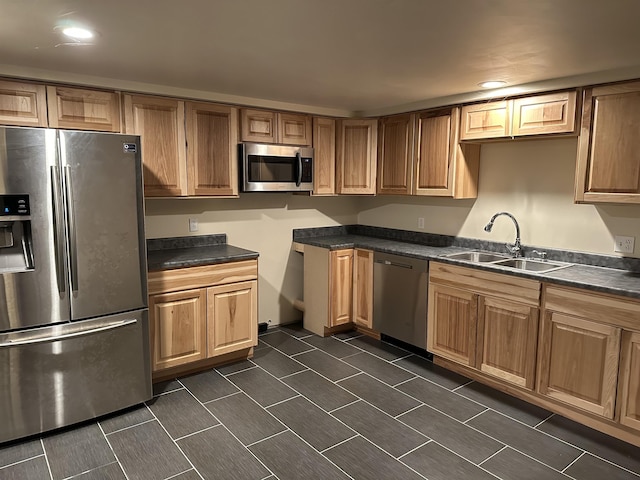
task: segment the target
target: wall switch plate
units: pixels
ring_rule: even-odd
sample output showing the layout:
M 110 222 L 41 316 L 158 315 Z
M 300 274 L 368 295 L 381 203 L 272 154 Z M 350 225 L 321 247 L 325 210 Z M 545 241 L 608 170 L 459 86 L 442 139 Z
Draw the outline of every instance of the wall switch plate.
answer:
M 189 232 L 197 232 L 198 230 L 198 219 L 194 218 L 190 218 L 189 221 Z
M 424 229 L 425 223 L 425 219 L 423 217 L 419 217 L 418 220 L 418 228 L 420 229 Z
M 614 252 L 627 253 L 633 253 L 634 249 L 635 237 L 623 236 L 615 236 L 614 239 L 615 242 L 614 247 Z

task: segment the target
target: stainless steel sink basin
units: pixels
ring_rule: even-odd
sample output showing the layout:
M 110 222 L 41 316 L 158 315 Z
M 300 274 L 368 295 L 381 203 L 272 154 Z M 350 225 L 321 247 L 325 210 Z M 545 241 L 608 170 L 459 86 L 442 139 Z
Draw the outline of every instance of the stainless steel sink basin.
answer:
M 453 259 L 470 261 L 477 263 L 482 263 L 495 262 L 499 260 L 504 260 L 509 258 L 508 256 L 504 255 L 490 253 L 477 251 L 471 251 L 469 252 L 462 252 L 451 254 L 445 255 L 445 257 Z
M 526 271 L 539 272 L 546 272 L 567 267 L 570 265 L 558 263 L 521 258 L 516 258 L 514 259 L 510 259 L 494 262 L 493 264 L 497 266 L 502 266 Z

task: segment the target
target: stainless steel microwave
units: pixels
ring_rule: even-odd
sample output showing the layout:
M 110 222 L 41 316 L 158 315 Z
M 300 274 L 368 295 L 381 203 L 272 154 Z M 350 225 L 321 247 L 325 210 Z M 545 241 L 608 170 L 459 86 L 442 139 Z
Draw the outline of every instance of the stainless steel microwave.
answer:
M 313 148 L 305 147 L 249 143 L 241 143 L 240 147 L 240 166 L 241 176 L 240 187 L 243 192 L 299 191 L 311 191 L 313 187 Z

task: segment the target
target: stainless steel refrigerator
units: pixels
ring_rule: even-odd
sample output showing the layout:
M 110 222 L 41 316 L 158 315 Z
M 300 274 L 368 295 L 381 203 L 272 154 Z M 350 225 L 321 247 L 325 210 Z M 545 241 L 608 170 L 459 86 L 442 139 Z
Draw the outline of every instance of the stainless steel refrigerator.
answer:
M 0 443 L 82 421 L 148 400 L 152 396 L 149 351 L 146 263 L 140 143 L 138 136 L 44 129 L 0 127 Z

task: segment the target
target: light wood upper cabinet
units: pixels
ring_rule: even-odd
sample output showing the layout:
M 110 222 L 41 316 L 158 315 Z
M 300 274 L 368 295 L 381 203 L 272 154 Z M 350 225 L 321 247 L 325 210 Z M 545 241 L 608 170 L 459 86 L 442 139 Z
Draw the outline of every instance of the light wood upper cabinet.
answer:
M 241 141 L 246 142 L 269 143 L 276 143 L 276 123 L 275 112 L 271 111 L 252 109 L 241 109 Z
M 337 122 L 336 190 L 340 194 L 375 194 L 377 153 L 377 119 L 344 119 Z
M 0 124 L 7 125 L 38 127 L 47 127 L 47 120 L 46 91 L 45 86 L 26 82 L 21 82 L 0 80 Z
M 241 109 L 241 141 L 245 142 L 268 143 L 274 143 L 306 146 L 312 144 L 312 120 L 310 115 L 302 114 L 254 109 Z
M 459 140 L 460 108 L 456 107 L 452 109 L 424 112 L 418 115 L 417 123 L 415 167 L 413 192 L 415 195 L 444 196 L 455 198 L 476 198 L 478 185 L 480 150 L 480 145 L 468 144 L 460 144 Z
M 378 162 L 377 171 L 377 194 L 383 194 L 408 195 L 412 193 L 412 176 L 414 152 L 415 115 L 407 114 L 382 118 L 379 123 Z
M 511 134 L 511 112 L 512 106 L 509 101 L 492 102 L 463 106 L 461 110 L 461 125 L 460 140 L 484 139 L 489 138 L 504 137 Z
M 477 368 L 486 373 L 530 390 L 534 388 L 536 361 L 537 337 L 539 312 L 537 308 L 526 304 L 489 297 L 480 297 L 478 328 Z
M 329 118 L 313 117 L 313 136 L 314 162 L 313 195 L 335 195 L 336 170 L 336 120 Z
M 209 195 L 232 196 L 238 195 L 238 165 L 237 108 L 201 102 L 186 102 L 186 130 L 188 139 L 187 152 L 188 194 L 192 196 L 199 195 Z
M 622 346 L 620 364 L 619 387 L 618 403 L 620 408 L 619 420 L 621 424 L 640 431 L 640 332 L 624 331 L 622 335 Z
M 352 322 L 352 306 L 353 264 L 354 254 L 352 249 L 330 251 L 330 276 L 329 280 L 330 284 L 330 306 L 329 310 L 330 314 L 329 326 L 332 327 Z
M 212 357 L 246 348 L 250 348 L 257 344 L 257 280 L 245 282 L 239 282 L 207 288 L 207 320 L 208 356 Z
M 84 89 L 56 86 L 47 86 L 47 99 L 49 119 L 49 126 L 55 128 L 62 128 L 114 132 L 121 132 L 120 111 L 120 95 L 116 92 Z
M 522 97 L 508 100 L 463 106 L 462 111 L 460 140 L 471 140 L 494 139 L 505 137 L 512 137 L 555 134 L 575 134 L 576 128 L 576 90 L 555 93 Z
M 577 95 L 576 91 L 565 92 L 527 97 L 513 99 L 513 118 L 511 135 L 515 136 L 560 133 L 571 133 L 575 131 L 576 121 L 576 101 Z
M 575 195 L 576 202 L 640 203 L 640 144 L 638 133 L 640 129 L 640 81 L 585 89 L 582 110 L 582 124 L 578 144 Z
M 187 196 L 185 121 L 184 102 L 172 99 L 126 94 L 124 99 L 125 133 L 140 135 L 144 173 L 144 190 L 145 196 Z
M 195 289 L 170 293 L 153 295 L 149 297 L 150 332 L 152 359 L 152 371 L 156 371 L 200 360 L 206 357 L 206 289 Z
M 476 360 L 477 328 L 478 313 L 477 309 L 478 295 L 468 291 L 431 283 L 429 287 L 428 304 L 427 350 L 432 353 L 465 365 L 474 367 Z
M 371 329 L 373 329 L 373 251 L 362 249 L 355 249 L 354 254 L 353 277 L 353 320 L 355 324 Z
M 312 120 L 309 115 L 292 113 L 276 112 L 277 124 L 277 143 L 305 146 L 312 144 Z

